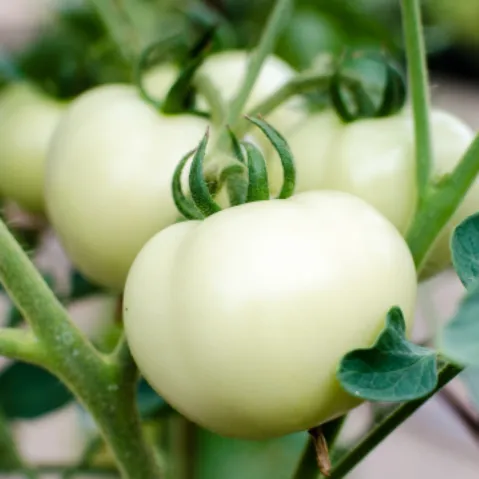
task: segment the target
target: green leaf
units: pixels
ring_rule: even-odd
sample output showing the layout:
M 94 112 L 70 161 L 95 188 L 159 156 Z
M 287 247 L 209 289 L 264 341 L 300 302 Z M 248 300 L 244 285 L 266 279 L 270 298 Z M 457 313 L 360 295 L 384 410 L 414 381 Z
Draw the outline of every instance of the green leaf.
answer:
M 469 217 L 456 227 L 453 234 L 451 242 L 452 256 L 453 265 L 460 279 L 467 289 L 479 278 L 479 212 Z
M 138 408 L 142 417 L 145 418 L 150 417 L 155 414 L 162 409 L 167 407 L 167 404 L 162 397 L 161 398 L 142 377 L 138 385 L 137 396 L 137 402 Z
M 440 349 L 443 354 L 451 360 L 463 365 L 479 367 L 479 285 L 476 285 L 466 296 L 462 301 L 454 317 L 444 328 L 440 340 Z
M 337 375 L 344 389 L 355 396 L 369 401 L 397 402 L 411 400 L 425 396 L 434 390 L 438 379 L 435 351 L 413 344 L 407 340 L 405 334 L 406 330 L 404 318 L 400 309 L 395 307 L 389 311 L 386 322 L 386 326 L 373 347 L 368 349 L 358 349 L 347 354 L 341 362 Z
M 60 380 L 47 371 L 31 364 L 16 362 L 5 369 L 0 375 L 0 408 L 6 416 L 11 419 L 32 419 L 54 411 L 64 406 L 74 399 L 73 395 Z

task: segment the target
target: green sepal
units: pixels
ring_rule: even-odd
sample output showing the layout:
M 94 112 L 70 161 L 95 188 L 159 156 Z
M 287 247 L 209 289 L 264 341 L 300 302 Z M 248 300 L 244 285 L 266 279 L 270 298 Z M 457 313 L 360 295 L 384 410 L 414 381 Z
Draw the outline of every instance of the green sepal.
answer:
M 355 350 L 344 356 L 338 369 L 337 376 L 343 388 L 352 395 L 365 400 L 387 402 L 399 402 L 417 399 L 428 395 L 435 389 L 438 379 L 436 352 L 427 348 L 409 342 L 406 338 L 406 327 L 402 312 L 399 307 L 393 307 L 387 315 L 386 326 L 379 336 L 376 342 L 371 348 Z
M 181 182 L 182 174 L 187 162 L 195 153 L 196 149 L 189 152 L 181 159 L 176 168 L 173 176 L 172 185 L 172 193 L 173 199 L 178 210 L 186 219 L 195 220 L 204 218 L 204 216 L 198 209 L 195 204 L 191 199 L 187 198 L 183 191 Z
M 230 136 L 231 144 L 234 156 L 239 162 L 245 164 L 245 160 L 242 149 L 241 150 L 241 145 L 237 137 L 234 133 L 229 126 L 227 128 L 229 136 Z
M 361 118 L 367 118 L 374 117 L 376 113 L 374 103 L 362 84 L 356 80 L 348 82 L 345 82 L 338 70 L 332 77 L 329 88 L 331 101 L 337 113 L 345 123 L 353 122 Z M 342 89 L 346 89 L 355 106 L 355 112 L 350 108 L 343 96 Z
M 401 110 L 405 103 L 407 98 L 407 82 L 404 74 L 394 62 L 390 58 L 386 63 L 386 82 L 381 105 L 376 113 L 376 117 L 384 117 L 395 114 Z
M 192 197 L 197 209 L 206 217 L 218 212 L 221 211 L 221 207 L 215 202 L 211 194 L 206 181 L 205 181 L 203 168 L 209 136 L 209 131 L 208 129 L 194 155 L 189 177 L 189 185 Z
M 220 185 L 226 184 L 230 205 L 235 206 L 245 203 L 247 200 L 247 195 L 248 181 L 246 173 L 246 163 L 240 142 L 229 126 L 226 127 L 230 138 L 233 155 L 238 162 L 237 164 L 233 164 L 225 168 L 220 175 Z
M 168 92 L 161 106 L 161 111 L 165 114 L 177 114 L 192 111 L 194 106 L 195 98 L 195 89 L 193 83 L 195 75 L 199 68 L 203 63 L 211 46 L 211 43 L 216 31 L 216 26 L 212 26 L 205 32 L 193 46 L 189 52 L 188 59 L 178 77 Z M 203 112 L 200 113 L 208 115 Z
M 277 199 L 286 199 L 293 195 L 296 181 L 296 172 L 293 155 L 289 146 L 285 138 L 273 127 L 261 118 L 247 116 L 246 118 L 261 130 L 269 140 L 278 154 L 283 168 L 283 184 Z
M 261 201 L 270 199 L 270 194 L 266 164 L 264 157 L 259 149 L 251 143 L 247 142 L 242 142 L 247 154 L 248 166 L 248 183 L 247 202 Z
M 352 60 L 356 60 L 358 56 L 356 52 L 346 52 L 339 61 L 330 82 L 329 89 L 330 101 L 343 122 L 347 123 L 366 118 L 379 118 L 395 114 L 405 105 L 407 95 L 405 75 L 390 57 L 381 52 L 362 52 L 360 57 L 369 59 L 385 67 L 385 79 L 382 94 L 376 103 L 368 91 L 368 85 L 356 77 L 344 73 L 347 64 Z
M 235 206 L 246 203 L 247 195 L 248 181 L 246 175 L 246 167 L 241 163 L 237 163 L 228 166 L 221 172 L 219 184 L 221 185 L 226 184 L 230 205 Z
M 151 44 L 143 50 L 137 63 L 133 73 L 135 83 L 142 98 L 156 109 L 161 111 L 163 104 L 162 100 L 153 98 L 146 90 L 143 81 L 143 72 L 153 63 L 158 63 L 158 61 L 152 62 L 152 57 L 159 58 L 161 61 L 165 59 L 174 47 L 181 45 L 182 34 L 176 32 Z

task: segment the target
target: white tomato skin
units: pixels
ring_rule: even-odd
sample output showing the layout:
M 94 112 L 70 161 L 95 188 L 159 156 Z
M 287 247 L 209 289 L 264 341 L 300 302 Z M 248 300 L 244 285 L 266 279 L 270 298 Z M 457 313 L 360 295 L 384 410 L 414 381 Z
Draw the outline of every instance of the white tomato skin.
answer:
M 42 213 L 44 209 L 43 182 L 46 157 L 49 143 L 58 124 L 66 108 L 65 104 L 47 96 L 28 83 L 12 84 L 4 90 L 0 96 L 0 189 L 4 196 L 14 201 L 25 210 L 34 213 Z
M 174 170 L 185 153 L 197 146 L 207 127 L 207 121 L 196 116 L 184 115 L 166 117 L 141 100 L 135 88 L 127 85 L 108 85 L 95 88 L 76 99 L 68 110 L 54 136 L 48 157 L 45 184 L 45 194 L 49 218 L 71 260 L 83 274 L 95 282 L 122 291 L 129 267 L 145 242 L 157 232 L 173 223 L 180 217 L 171 195 L 171 181 Z
M 415 172 L 415 161 L 412 149 L 412 136 L 408 117 L 401 115 L 378 119 L 368 119 L 355 122 L 346 126 L 330 151 L 330 156 L 333 160 L 329 164 L 327 187 L 349 192 L 369 202 L 392 222 L 404 234 L 414 214 L 416 199 Z
M 412 325 L 416 291 L 415 269 L 409 250 L 396 229 L 373 208 L 358 198 L 339 192 L 323 191 L 299 194 L 287 200 L 274 200 L 247 204 L 224 210 L 201 222 L 193 221 L 173 225 L 153 237 L 138 255 L 129 273 L 124 295 L 124 323 L 131 351 L 142 373 L 156 390 L 174 407 L 191 420 L 223 436 L 251 439 L 267 439 L 314 427 L 357 406 L 359 401 L 345 392 L 335 377 L 340 358 L 351 349 L 371 346 L 384 326 L 385 316 L 392 305 L 399 305 L 404 312 L 409 332 Z
M 163 100 L 179 75 L 180 71 L 175 65 L 167 63 L 161 64 L 152 68 L 143 75 L 143 85 L 148 94 L 152 96 L 154 100 Z
M 309 115 L 308 119 L 302 122 L 285 135 L 295 160 L 296 173 L 295 193 L 327 188 L 331 157 L 330 152 L 335 145 L 337 138 L 342 134 L 343 125 L 336 113 L 330 109 Z M 277 195 L 281 188 L 283 180 L 283 173 L 281 165 L 277 157 L 268 156 L 268 171 L 272 192 Z
M 333 120 L 334 113 L 329 112 L 312 115 L 287 137 L 294 156 L 298 179 L 296 192 L 327 188 L 347 192 L 359 197 L 371 204 L 392 222 L 404 236 L 414 217 L 417 199 L 416 170 L 413 117 L 410 110 L 405 110 L 399 114 L 385 118 L 360 120 L 346 125 Z M 432 171 L 433 181 L 451 172 L 459 162 L 474 138 L 474 131 L 460 119 L 442 110 L 433 109 L 431 113 L 431 130 L 434 161 Z M 448 244 L 453 228 L 469 215 L 479 210 L 479 181 L 476 181 L 432 249 L 421 277 L 428 277 L 445 269 L 450 263 L 451 257 Z

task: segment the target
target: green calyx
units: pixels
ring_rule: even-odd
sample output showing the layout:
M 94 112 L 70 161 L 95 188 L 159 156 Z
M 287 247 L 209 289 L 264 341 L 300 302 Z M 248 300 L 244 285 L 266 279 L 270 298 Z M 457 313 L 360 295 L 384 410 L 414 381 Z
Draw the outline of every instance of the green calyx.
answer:
M 172 57 L 178 57 L 181 50 L 185 48 L 183 35 L 179 33 L 174 33 L 154 43 L 146 48 L 141 55 L 134 73 L 135 81 L 142 98 L 156 109 L 166 115 L 189 113 L 204 117 L 210 117 L 207 112 L 198 111 L 194 108 L 196 93 L 194 82 L 195 75 L 207 56 L 211 46 L 212 40 L 216 32 L 216 26 L 209 28 L 186 52 L 180 62 L 180 73 L 170 88 L 164 99 L 153 98 L 145 88 L 143 80 L 143 73 L 148 67 Z
M 339 60 L 329 86 L 330 101 L 338 114 L 346 124 L 363 118 L 379 118 L 392 115 L 401 110 L 406 101 L 407 93 L 405 76 L 397 64 L 390 57 L 378 52 L 370 52 L 366 53 L 347 53 Z M 384 83 L 380 86 L 371 84 L 367 79 L 361 78 L 368 69 L 368 62 L 370 67 L 374 62 L 378 66 L 384 68 Z
M 221 170 L 215 180 L 207 180 L 204 165 L 210 132 L 206 132 L 197 149 L 189 152 L 180 160 L 173 176 L 172 187 L 172 193 L 177 209 L 185 218 L 194 220 L 203 219 L 222 210 L 220 205 L 214 199 L 215 194 L 225 185 L 228 194 L 230 207 L 246 203 L 269 200 L 270 194 L 266 161 L 263 154 L 259 148 L 251 142 L 245 141 L 240 142 L 233 132 L 229 130 L 233 162 Z M 278 154 L 283 168 L 284 176 L 283 185 L 277 199 L 286 199 L 294 193 L 295 183 L 295 170 L 293 156 L 287 143 L 282 135 L 263 119 L 246 117 L 249 121 L 258 127 L 266 136 Z M 190 158 L 193 158 L 189 174 L 189 187 L 190 193 L 188 197 L 183 190 L 181 181 L 184 170 Z

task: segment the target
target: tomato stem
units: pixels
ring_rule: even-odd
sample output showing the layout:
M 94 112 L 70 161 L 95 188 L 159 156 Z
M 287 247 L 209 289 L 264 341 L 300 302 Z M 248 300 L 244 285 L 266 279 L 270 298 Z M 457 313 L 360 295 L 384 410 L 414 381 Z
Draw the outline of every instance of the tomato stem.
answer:
M 407 241 L 419 273 L 426 261 L 429 250 L 437 237 L 458 207 L 479 173 L 479 134 L 468 149 L 461 161 L 452 173 L 435 186 L 429 188 L 425 201 L 419 209 L 407 235 Z
M 99 427 L 100 431 L 112 450 L 123 476 L 130 479 L 157 479 L 161 477 L 153 449 L 147 442 L 142 431 L 140 418 L 136 406 L 137 369 L 126 347 L 122 349 L 121 361 L 114 361 L 100 354 L 71 320 L 67 312 L 10 232 L 4 222 L 0 221 L 0 279 L 10 297 L 30 326 L 39 344 L 34 348 L 30 337 L 30 342 L 9 330 L 2 330 L 4 353 L 21 354 L 6 350 L 20 343 L 24 361 L 41 359 L 41 365 L 46 367 L 66 384 L 89 411 Z
M 255 117 L 261 115 L 265 117 L 293 96 L 322 88 L 326 89 L 331 81 L 332 70 L 318 72 L 314 71 L 301 73 L 292 79 L 258 105 L 253 108 L 247 115 L 251 117 Z M 243 136 L 250 126 L 246 121 L 242 120 L 235 130 L 239 136 Z
M 264 62 L 273 50 L 278 37 L 286 23 L 292 7 L 294 0 L 277 0 L 264 29 L 258 45 L 251 56 L 247 69 L 247 73 L 241 86 L 236 96 L 230 103 L 228 114 L 223 124 L 223 129 L 226 133 L 226 126 L 231 125 L 235 127 L 240 120 L 240 116 L 255 84 L 255 82 L 261 71 Z M 225 136 L 223 136 L 221 141 L 225 141 Z
M 393 431 L 406 420 L 428 400 L 450 381 L 458 375 L 462 370 L 459 366 L 447 364 L 440 370 L 438 384 L 435 390 L 429 395 L 423 398 L 405 403 L 399 406 L 376 426 L 351 450 L 334 466 L 331 474 L 330 479 L 342 479 L 374 449 L 379 444 Z
M 201 72 L 198 72 L 194 79 L 194 84 L 200 94 L 203 96 L 207 103 L 211 112 L 211 120 L 214 125 L 220 125 L 224 122 L 227 115 L 227 107 L 222 98 L 221 95 L 215 85 L 210 78 Z
M 412 99 L 414 118 L 416 157 L 416 177 L 418 192 L 418 208 L 424 199 L 429 185 L 433 158 L 429 116 L 429 105 L 430 101 L 429 84 L 424 37 L 421 17 L 420 0 L 401 0 L 403 22 L 403 26 L 408 64 L 410 89 L 412 93 Z
M 31 332 L 15 328 L 0 328 L 0 355 L 14 359 L 39 365 L 46 365 L 47 361 L 47 355 L 45 350 L 41 344 L 34 336 Z

